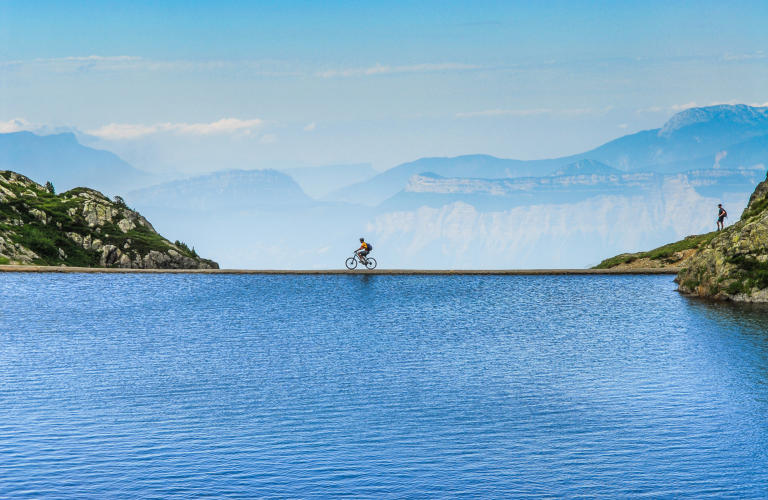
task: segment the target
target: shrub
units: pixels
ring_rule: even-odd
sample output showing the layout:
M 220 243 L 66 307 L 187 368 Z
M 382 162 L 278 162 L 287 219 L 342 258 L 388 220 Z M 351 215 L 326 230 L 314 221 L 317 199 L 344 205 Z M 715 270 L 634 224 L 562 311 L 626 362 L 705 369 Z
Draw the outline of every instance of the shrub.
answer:
M 57 247 L 54 242 L 43 233 L 35 228 L 33 228 L 23 237 L 23 243 L 42 258 L 56 258 L 59 256 Z
M 683 286 L 688 289 L 692 291 L 695 291 L 698 286 L 700 285 L 700 281 L 692 280 L 687 280 L 683 282 Z
M 195 257 L 197 257 L 197 255 L 194 249 L 195 248 L 190 249 L 187 244 L 178 240 L 177 239 L 174 243 L 175 246 L 179 248 L 186 253 L 191 255 Z

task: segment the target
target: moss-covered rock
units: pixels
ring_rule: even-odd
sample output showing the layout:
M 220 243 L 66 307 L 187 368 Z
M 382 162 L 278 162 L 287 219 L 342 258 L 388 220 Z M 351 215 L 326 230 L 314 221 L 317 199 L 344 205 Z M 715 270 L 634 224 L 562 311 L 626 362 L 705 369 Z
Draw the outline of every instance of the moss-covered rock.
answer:
M 687 266 L 696 253 L 698 249 L 710 243 L 717 233 L 713 232 L 705 234 L 688 236 L 682 240 L 645 252 L 621 254 L 604 260 L 592 269 L 623 269 L 646 268 L 679 268 Z
M 702 246 L 676 278 L 680 292 L 706 298 L 751 302 L 768 302 L 768 179 L 758 184 L 747 206 L 738 222 L 720 232 L 706 245 Z
M 675 280 L 681 293 L 717 300 L 729 300 L 745 302 L 768 302 L 768 179 L 757 185 L 739 221 L 724 230 L 697 236 L 690 236 L 682 240 L 651 251 L 634 254 L 624 254 L 604 260 L 596 268 L 651 267 L 683 267 Z
M 10 171 L 0 171 L 0 264 L 9 264 L 93 267 L 111 267 L 153 269 L 218 269 L 218 263 L 199 257 L 194 250 L 179 242 L 172 243 L 158 234 L 149 222 L 137 212 L 118 202 L 113 202 L 99 192 L 86 188 L 77 188 L 58 195 L 51 193 L 52 189 L 44 187 L 21 175 Z

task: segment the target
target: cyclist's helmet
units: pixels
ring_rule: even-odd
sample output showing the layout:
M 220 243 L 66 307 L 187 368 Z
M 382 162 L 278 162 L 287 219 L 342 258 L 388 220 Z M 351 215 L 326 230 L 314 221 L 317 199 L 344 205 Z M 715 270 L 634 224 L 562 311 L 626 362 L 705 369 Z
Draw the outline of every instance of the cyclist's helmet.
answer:
M 364 242 L 364 238 L 360 238 L 360 240 L 359 238 L 360 242 Z

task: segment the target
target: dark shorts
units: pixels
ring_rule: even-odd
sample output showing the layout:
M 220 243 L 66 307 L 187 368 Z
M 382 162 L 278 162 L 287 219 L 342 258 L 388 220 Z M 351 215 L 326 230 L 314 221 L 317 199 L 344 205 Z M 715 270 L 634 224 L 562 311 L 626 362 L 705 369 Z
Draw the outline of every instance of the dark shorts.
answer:
M 363 256 L 367 256 L 370 252 L 371 251 L 361 251 L 360 250 L 359 255 Z
M 718 222 L 721 223 L 723 223 L 724 222 L 724 218 L 726 217 L 722 216 L 718 218 Z

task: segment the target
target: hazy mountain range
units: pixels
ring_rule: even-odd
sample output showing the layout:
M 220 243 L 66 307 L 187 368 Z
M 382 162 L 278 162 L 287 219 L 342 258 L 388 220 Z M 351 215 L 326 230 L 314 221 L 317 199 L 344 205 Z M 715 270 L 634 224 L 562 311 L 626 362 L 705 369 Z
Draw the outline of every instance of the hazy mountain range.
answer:
M 725 168 L 748 168 L 759 164 L 768 165 L 768 149 L 766 145 L 768 130 L 768 108 L 757 108 L 744 105 L 722 105 L 705 108 L 693 108 L 674 115 L 662 128 L 639 132 L 619 138 L 595 149 L 584 153 L 556 159 L 525 161 L 500 159 L 484 155 L 472 155 L 453 158 L 425 158 L 392 168 L 366 181 L 348 186 L 326 196 L 325 200 L 365 204 L 375 206 L 400 191 L 411 176 L 419 173 L 430 172 L 447 177 L 504 178 L 547 176 L 566 166 L 585 160 L 595 161 L 618 170 L 672 173 L 701 168 L 715 168 L 719 165 Z
M 293 169 L 223 171 L 134 190 L 125 195 L 128 202 L 147 215 L 161 232 L 175 239 L 195 241 L 199 249 L 226 267 L 277 268 L 325 268 L 341 266 L 361 235 L 373 242 L 381 267 L 484 268 L 581 267 L 618 253 L 653 247 L 692 234 L 713 230 L 717 203 L 723 203 L 736 220 L 757 183 L 765 178 L 768 161 L 768 108 L 724 105 L 686 110 L 672 117 L 663 127 L 622 137 L 586 153 L 555 159 L 524 161 L 472 155 L 449 158 L 423 158 L 377 174 L 369 164 Z M 109 153 L 71 144 L 75 137 L 41 136 L 25 133 L 0 135 L 0 164 L 43 183 L 47 179 L 65 186 L 87 181 L 126 193 L 128 185 L 149 182 L 146 176 Z M 104 165 L 65 158 L 71 153 L 102 159 Z
M 162 182 L 165 178 L 136 169 L 111 152 L 93 149 L 79 144 L 73 133 L 66 133 L 43 136 L 36 135 L 31 132 L 22 131 L 12 133 L 0 134 L 0 170 L 11 170 L 22 174 L 40 183 L 52 182 L 60 193 L 76 187 L 89 187 L 101 191 L 110 196 L 124 194 L 133 189 Z
M 334 165 L 319 167 L 303 167 L 283 169 L 278 170 L 292 177 L 304 190 L 311 197 L 318 199 L 348 185 L 368 180 L 379 173 L 368 163 L 347 165 Z
M 143 189 L 130 192 L 127 197 L 129 201 L 137 206 L 150 206 L 201 211 L 231 207 L 239 207 L 257 205 L 305 205 L 313 201 L 292 177 L 275 170 L 268 169 L 251 171 L 238 170 L 222 171 L 183 180 L 174 181 Z

